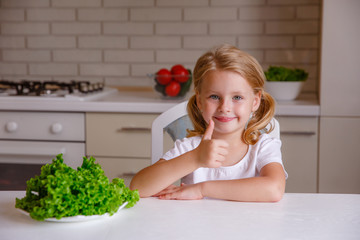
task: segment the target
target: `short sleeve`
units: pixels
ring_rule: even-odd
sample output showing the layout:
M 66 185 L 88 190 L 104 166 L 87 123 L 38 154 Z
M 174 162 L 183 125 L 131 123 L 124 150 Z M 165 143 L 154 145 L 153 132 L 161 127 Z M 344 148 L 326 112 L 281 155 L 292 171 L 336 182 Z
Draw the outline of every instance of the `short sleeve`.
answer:
M 263 138 L 259 145 L 259 148 L 257 158 L 257 163 L 256 167 L 258 172 L 266 165 L 274 162 L 278 163 L 282 165 L 287 179 L 288 175 L 284 168 L 282 160 L 281 147 L 282 143 L 280 139 L 274 138 L 268 136 Z
M 179 156 L 185 153 L 194 149 L 199 145 L 201 141 L 201 137 L 192 137 L 190 138 L 184 138 L 180 140 L 176 140 L 174 144 L 174 147 L 167 152 L 162 156 L 162 159 L 167 160 L 169 160 Z

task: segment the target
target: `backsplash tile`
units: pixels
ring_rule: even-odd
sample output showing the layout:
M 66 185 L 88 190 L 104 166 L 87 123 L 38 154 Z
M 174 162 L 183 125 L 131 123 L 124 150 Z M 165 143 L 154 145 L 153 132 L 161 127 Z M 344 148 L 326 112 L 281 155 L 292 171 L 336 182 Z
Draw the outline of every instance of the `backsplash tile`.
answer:
M 197 59 L 203 52 L 216 45 L 227 43 L 235 45 L 257 58 L 265 69 L 271 65 L 280 65 L 303 68 L 310 72 L 309 78 L 303 91 L 316 93 L 318 89 L 318 77 L 321 17 L 321 0 L 315 0 L 173 0 L 0 0 L 0 78 L 5 79 L 30 79 L 67 81 L 72 79 L 96 81 L 103 80 L 109 85 L 124 86 L 151 86 L 152 82 L 146 77 L 146 73 L 153 73 L 160 68 L 179 63 L 192 70 Z

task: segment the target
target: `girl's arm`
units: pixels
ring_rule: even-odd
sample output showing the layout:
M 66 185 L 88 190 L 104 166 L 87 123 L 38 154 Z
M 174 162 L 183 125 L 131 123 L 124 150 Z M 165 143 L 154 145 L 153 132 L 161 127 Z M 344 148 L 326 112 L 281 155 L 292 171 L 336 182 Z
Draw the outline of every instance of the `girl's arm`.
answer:
M 229 181 L 224 181 L 204 182 L 201 187 L 203 195 L 207 197 L 215 198 L 219 198 L 238 201 L 273 202 L 279 201 L 282 197 L 285 190 L 285 174 L 282 166 L 278 163 L 270 163 L 263 167 L 260 172 L 260 176 L 256 177 Z
M 221 166 L 221 162 L 225 160 L 225 157 L 228 153 L 228 144 L 226 141 L 217 139 L 210 139 L 213 131 L 214 125 L 212 120 L 207 130 L 206 130 L 202 140 L 198 147 L 177 157 L 167 161 L 161 159 L 156 163 L 142 170 L 134 176 L 130 185 L 130 189 L 138 189 L 141 197 L 148 197 L 158 193 L 181 178 L 201 167 L 208 167 L 215 168 Z
M 134 176 L 132 180 L 130 186 L 131 190 L 138 189 L 140 197 L 148 197 L 153 195 L 159 192 L 175 182 L 182 177 L 192 172 L 198 168 L 198 164 L 195 160 L 194 162 L 196 151 L 194 150 L 183 154 L 173 159 L 167 161 L 163 159 L 160 160 L 154 164 L 143 169 Z
M 229 180 L 209 181 L 191 185 L 184 185 L 166 192 L 162 192 L 161 199 L 200 199 L 204 197 L 238 201 L 257 202 L 275 202 L 281 200 L 285 190 L 285 174 L 282 166 L 278 163 L 269 163 L 261 169 L 259 177 L 234 180 Z

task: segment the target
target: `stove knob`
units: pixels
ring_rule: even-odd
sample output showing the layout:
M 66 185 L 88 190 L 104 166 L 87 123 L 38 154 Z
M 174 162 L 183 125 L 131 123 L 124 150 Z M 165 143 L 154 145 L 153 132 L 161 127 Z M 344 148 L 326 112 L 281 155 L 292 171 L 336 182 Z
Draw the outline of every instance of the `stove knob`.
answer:
M 61 133 L 63 129 L 63 128 L 62 124 L 58 123 L 55 123 L 51 125 L 51 132 L 55 134 Z
M 6 128 L 7 132 L 16 132 L 18 129 L 18 124 L 16 122 L 12 121 L 11 121 L 7 123 L 6 124 Z

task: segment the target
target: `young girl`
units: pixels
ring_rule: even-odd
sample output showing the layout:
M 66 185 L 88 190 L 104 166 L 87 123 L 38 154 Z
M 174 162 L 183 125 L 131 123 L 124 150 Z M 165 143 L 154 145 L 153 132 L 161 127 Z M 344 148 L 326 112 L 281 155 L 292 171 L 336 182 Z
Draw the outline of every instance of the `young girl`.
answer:
M 140 171 L 133 179 L 130 186 L 131 189 L 138 189 L 141 197 L 155 196 L 164 199 L 201 199 L 205 197 L 239 201 L 279 201 L 282 197 L 285 187 L 285 180 L 287 176 L 282 163 L 280 147 L 282 141 L 270 137 L 265 128 L 274 115 L 275 104 L 273 98 L 263 90 L 265 77 L 260 64 L 251 56 L 232 46 L 224 45 L 207 52 L 199 58 L 194 69 L 194 86 L 195 94 L 188 102 L 188 113 L 195 130 L 189 131 L 188 137 L 175 142 L 174 148 L 169 151 L 156 163 Z M 181 178 L 182 182 L 180 186 L 171 185 Z

